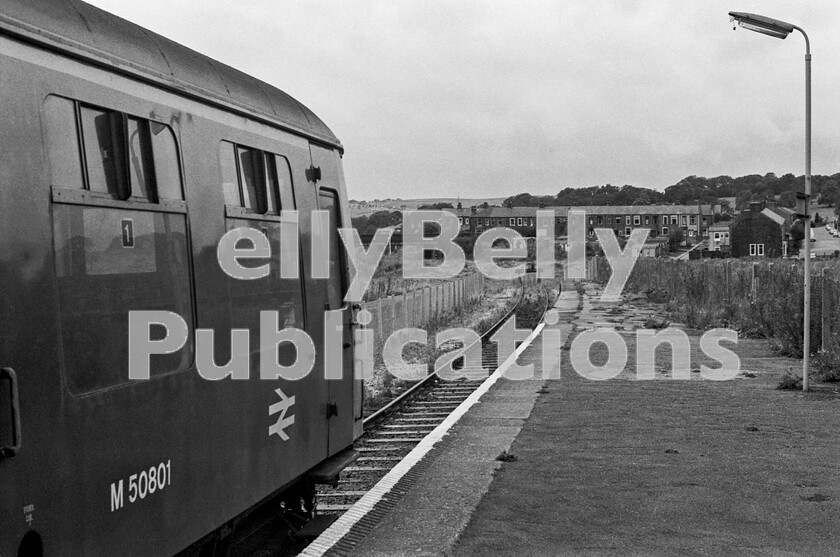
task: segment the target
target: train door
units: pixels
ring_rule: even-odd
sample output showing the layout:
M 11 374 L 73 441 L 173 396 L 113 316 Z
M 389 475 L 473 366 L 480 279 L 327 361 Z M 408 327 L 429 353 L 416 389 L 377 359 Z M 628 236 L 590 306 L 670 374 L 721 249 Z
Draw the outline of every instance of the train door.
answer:
M 343 177 L 341 173 L 338 152 L 311 145 L 313 168 L 318 187 L 318 209 L 329 214 L 330 232 L 327 239 L 328 245 L 328 268 L 329 274 L 326 280 L 326 309 L 342 311 L 343 339 L 341 353 L 342 378 L 328 381 L 329 397 L 328 414 L 329 422 L 329 449 L 330 455 L 353 443 L 353 423 L 359 411 L 354 401 L 353 354 L 353 343 L 351 325 L 352 313 L 348 305 L 343 302 L 349 283 L 347 260 L 342 242 L 337 229 L 345 225 L 340 194 L 343 187 Z

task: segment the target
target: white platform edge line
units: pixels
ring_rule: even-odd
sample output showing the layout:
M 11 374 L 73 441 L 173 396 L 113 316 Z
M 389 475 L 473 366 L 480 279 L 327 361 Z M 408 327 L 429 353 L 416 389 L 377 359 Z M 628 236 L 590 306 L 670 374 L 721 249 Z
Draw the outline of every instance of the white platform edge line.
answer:
M 546 323 L 540 323 L 506 360 L 438 426 L 433 430 L 396 466 L 371 489 L 306 548 L 299 556 L 308 557 L 321 557 L 343 538 L 361 518 L 348 516 L 351 511 L 362 511 L 362 517 L 372 510 L 375 506 L 433 447 L 489 389 L 530 345 L 543 329 Z

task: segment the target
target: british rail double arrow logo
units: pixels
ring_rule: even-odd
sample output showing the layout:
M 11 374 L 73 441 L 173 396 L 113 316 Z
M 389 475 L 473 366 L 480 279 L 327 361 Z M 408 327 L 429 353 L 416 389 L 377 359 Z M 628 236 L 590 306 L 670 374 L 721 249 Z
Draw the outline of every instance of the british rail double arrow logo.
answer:
M 291 406 L 295 404 L 295 396 L 287 397 L 279 387 L 274 391 L 280 396 L 281 400 L 273 404 L 269 408 L 269 417 L 279 412 L 280 414 L 275 424 L 269 427 L 269 436 L 276 434 L 284 441 L 288 440 L 289 436 L 284 430 L 295 422 L 295 417 L 292 415 L 287 417 L 286 415 Z

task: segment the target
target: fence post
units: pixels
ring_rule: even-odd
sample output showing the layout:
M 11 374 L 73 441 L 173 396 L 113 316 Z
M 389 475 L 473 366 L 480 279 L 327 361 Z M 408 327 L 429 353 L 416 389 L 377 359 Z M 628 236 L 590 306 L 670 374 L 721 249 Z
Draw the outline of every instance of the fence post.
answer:
M 732 305 L 732 266 L 727 259 L 723 272 L 724 276 L 724 282 L 726 282 L 726 305 Z
M 758 262 L 754 262 L 752 266 L 751 287 L 751 300 L 754 304 L 757 300 L 757 293 L 758 284 L 757 286 L 758 276 Z
M 828 347 L 830 342 L 830 320 L 831 310 L 830 301 L 828 298 L 830 295 L 830 290 L 827 284 L 826 269 L 824 266 L 821 270 L 821 349 L 825 351 Z

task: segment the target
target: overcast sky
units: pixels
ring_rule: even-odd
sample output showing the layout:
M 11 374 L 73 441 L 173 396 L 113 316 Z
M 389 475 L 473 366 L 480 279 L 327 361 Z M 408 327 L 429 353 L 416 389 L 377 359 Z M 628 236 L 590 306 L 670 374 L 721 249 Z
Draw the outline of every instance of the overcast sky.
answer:
M 328 124 L 345 146 L 344 168 L 350 198 L 502 197 L 518 193 L 553 194 L 565 187 L 630 184 L 661 189 L 687 176 L 804 173 L 804 40 L 798 32 L 781 41 L 740 28 L 734 33 L 726 15 L 731 10 L 757 13 L 798 24 L 810 34 L 813 57 L 813 174 L 840 173 L 840 4 L 834 0 L 800 2 L 773 0 L 683 0 L 429 1 L 329 1 L 93 0 L 94 4 L 279 87 L 310 108 Z

